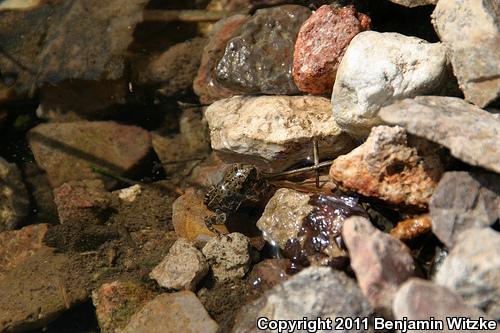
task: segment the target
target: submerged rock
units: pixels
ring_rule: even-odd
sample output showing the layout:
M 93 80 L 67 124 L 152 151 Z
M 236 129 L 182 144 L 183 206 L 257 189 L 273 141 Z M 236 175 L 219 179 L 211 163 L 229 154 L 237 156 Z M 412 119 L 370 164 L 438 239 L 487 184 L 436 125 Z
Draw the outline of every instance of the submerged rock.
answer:
M 294 94 L 299 92 L 292 78 L 292 66 L 295 41 L 301 25 L 311 13 L 308 8 L 294 5 L 285 5 L 276 7 L 257 10 L 250 20 L 241 26 L 237 36 L 233 37 L 227 44 L 224 55 L 217 66 L 216 73 L 217 81 L 225 87 L 238 93 L 289 94 Z
M 325 159 L 335 157 L 352 149 L 355 145 L 353 139 L 337 127 L 331 112 L 331 106 L 326 98 L 310 96 L 263 96 L 257 97 L 237 96 L 216 102 L 207 108 L 206 115 L 210 130 L 212 148 L 219 152 L 224 159 L 231 162 L 242 162 L 255 164 L 260 167 L 276 170 L 282 170 L 307 158 L 312 155 L 312 140 L 317 139 L 319 144 L 320 158 Z
M 415 140 L 410 141 L 404 129 L 400 127 L 377 126 L 373 128 L 366 142 L 346 155 L 338 157 L 334 162 L 330 171 L 330 176 L 348 189 L 366 196 L 374 197 L 395 205 L 403 204 L 422 208 L 426 208 L 434 190 L 444 170 L 441 162 L 433 147 L 426 147 L 426 142 Z
M 29 207 L 30 203 L 27 191 L 22 179 L 21 173 L 15 164 L 10 163 L 0 157 L 0 231 L 16 229 L 27 217 L 29 213 Z
M 335 119 L 342 128 L 356 136 L 365 137 L 370 133 L 371 127 L 382 124 L 377 114 L 380 108 L 401 99 L 428 94 L 438 94 L 443 87 L 448 75 L 446 52 L 444 46 L 438 43 L 432 44 L 415 37 L 410 37 L 395 33 L 382 33 L 371 31 L 365 31 L 355 36 L 346 51 L 338 70 L 332 95 L 332 102 Z
M 432 15 L 432 21 L 437 33 L 447 49 L 453 68 L 454 73 L 467 100 L 480 107 L 484 107 L 500 97 L 500 13 L 498 9 L 500 4 L 495 0 L 439 0 Z
M 500 130 L 500 119 L 493 114 L 472 105 L 461 99 L 452 97 L 420 96 L 413 99 L 407 99 L 386 107 L 380 111 L 380 116 L 385 122 L 405 127 L 408 132 L 435 142 L 448 148 L 453 156 L 469 164 L 482 167 L 500 174 Z
M 295 84 L 303 92 L 314 94 L 331 94 L 338 67 L 350 42 L 355 35 L 362 31 L 370 29 L 371 21 L 369 17 L 356 11 L 353 7 L 334 8 L 329 5 L 324 5 L 312 14 L 301 27 L 295 46 L 293 68 L 293 76 Z

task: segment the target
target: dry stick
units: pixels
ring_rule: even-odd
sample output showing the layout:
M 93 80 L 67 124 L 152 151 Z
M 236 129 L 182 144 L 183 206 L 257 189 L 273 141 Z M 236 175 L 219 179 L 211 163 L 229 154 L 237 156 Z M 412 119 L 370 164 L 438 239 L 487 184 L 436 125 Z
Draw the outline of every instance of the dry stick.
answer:
M 175 22 L 215 22 L 220 20 L 226 17 L 237 14 L 247 14 L 243 11 L 238 12 L 222 11 L 194 10 L 144 10 L 143 15 L 143 21 Z
M 303 173 L 311 171 L 314 171 L 324 167 L 329 166 L 333 164 L 333 161 L 327 161 L 310 166 L 292 170 L 276 173 L 263 173 L 264 178 L 273 178 L 296 174 Z

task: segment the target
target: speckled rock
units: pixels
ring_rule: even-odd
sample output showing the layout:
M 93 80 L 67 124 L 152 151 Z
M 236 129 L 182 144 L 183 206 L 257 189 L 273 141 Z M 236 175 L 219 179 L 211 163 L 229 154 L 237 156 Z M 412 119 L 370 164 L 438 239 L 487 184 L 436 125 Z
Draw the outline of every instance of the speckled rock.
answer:
M 380 108 L 404 98 L 428 94 L 438 94 L 442 89 L 448 74 L 446 52 L 444 46 L 439 43 L 432 44 L 415 37 L 410 37 L 395 33 L 382 33 L 371 31 L 366 31 L 360 33 L 353 38 L 339 66 L 332 94 L 332 102 L 335 119 L 342 128 L 356 136 L 365 137 L 369 134 L 371 128 L 382 123 L 377 114 Z
M 324 5 L 312 14 L 301 27 L 295 46 L 293 68 L 293 76 L 296 86 L 303 92 L 314 94 L 331 94 L 337 70 L 347 47 L 354 36 L 362 31 L 370 29 L 371 21 L 369 17 L 356 11 L 353 7 L 334 8 L 329 5 Z
M 22 179 L 21 173 L 15 164 L 10 163 L 0 157 L 0 232 L 6 230 L 12 230 L 19 226 L 29 214 L 29 204 L 30 204 L 27 191 Z
M 476 320 L 480 317 L 488 319 L 485 314 L 472 306 L 466 304 L 462 298 L 447 288 L 434 284 L 427 280 L 412 278 L 401 287 L 396 294 L 393 306 L 393 311 L 396 319 L 401 320 L 405 318 L 411 320 L 428 320 L 432 317 L 438 320 L 442 320 L 444 325 L 444 330 L 428 330 L 419 332 L 432 332 L 436 331 L 447 332 L 455 332 L 458 330 L 452 330 L 447 328 L 446 317 L 469 317 Z M 459 330 L 463 332 L 477 332 L 477 330 Z
M 500 318 L 500 233 L 489 228 L 482 229 L 473 229 L 465 230 L 458 238 L 454 246 L 435 276 L 435 281 L 439 284 L 449 288 L 462 296 L 466 303 L 481 309 L 493 318 Z
M 500 176 L 492 173 L 447 172 L 440 181 L 431 199 L 429 207 L 432 220 L 432 231 L 444 244 L 451 248 L 455 242 L 457 237 L 466 229 L 488 227 L 500 220 Z
M 225 49 L 228 42 L 234 35 L 242 25 L 248 21 L 249 16 L 241 15 L 233 15 L 216 23 L 213 28 L 208 42 L 203 51 L 201 62 L 197 75 L 193 83 L 194 92 L 198 95 L 202 104 L 210 104 L 220 99 L 231 97 L 234 93 L 230 90 L 223 87 L 216 81 L 215 74 L 216 66 L 224 54 Z
M 375 228 L 368 219 L 361 217 L 350 217 L 345 222 L 342 231 L 343 239 L 348 249 L 351 260 L 351 265 L 355 273 L 361 289 L 374 308 L 384 314 L 390 316 L 392 309 L 392 304 L 394 295 L 401 284 L 415 274 L 415 265 L 409 248 L 400 241 L 395 239 L 386 233 L 384 233 Z
M 497 0 L 440 0 L 432 14 L 434 27 L 447 49 L 456 76 L 466 99 L 480 107 L 484 107 L 500 97 L 500 13 L 497 9 L 500 5 Z
M 363 195 L 377 198 L 396 205 L 401 204 L 423 208 L 427 207 L 432 194 L 443 172 L 443 166 L 438 156 L 433 150 L 433 146 L 427 147 L 430 143 L 419 140 L 409 140 L 404 129 L 400 127 L 377 126 L 373 128 L 366 142 L 348 154 L 341 156 L 335 160 L 330 170 L 330 176 L 347 188 Z
M 173 245 L 170 249 L 168 255 L 154 268 L 150 274 L 151 278 L 157 281 L 159 285 L 166 288 L 179 290 L 184 289 L 194 291 L 198 282 L 209 272 L 209 265 L 201 252 L 190 242 L 180 237 Z
M 248 271 L 251 263 L 250 248 L 250 241 L 245 235 L 238 233 L 231 233 L 221 237 L 214 237 L 203 247 L 202 251 L 210 264 L 214 275 L 217 280 L 222 281 L 229 280 L 235 278 L 243 278 Z
M 117 333 L 126 326 L 132 315 L 141 309 L 144 304 L 154 298 L 155 294 L 135 282 L 129 281 L 112 281 L 114 282 L 104 284 L 92 292 L 92 298 L 93 304 L 96 309 L 96 314 L 101 332 L 106 333 Z
M 500 174 L 500 130 L 500 119 L 493 114 L 478 108 L 458 98 L 430 96 L 421 96 L 413 99 L 408 99 L 383 108 L 380 112 L 380 116 L 385 122 L 405 127 L 409 133 L 424 137 L 448 148 L 453 156 L 469 164 L 482 167 Z
M 129 323 L 122 331 L 122 333 L 176 333 L 180 332 L 191 333 L 216 333 L 218 330 L 218 324 L 210 317 L 205 309 L 194 293 L 187 291 L 181 291 L 174 293 L 166 293 L 158 296 L 144 306 L 140 311 L 133 315 Z
M 429 5 L 433 5 L 437 3 L 439 1 L 437 0 L 390 0 L 391 2 L 404 6 L 412 8 L 415 7 Z
M 232 162 L 244 161 L 246 163 L 251 163 L 265 169 L 276 170 L 282 170 L 312 155 L 312 139 L 318 139 L 321 157 L 325 159 L 335 157 L 352 149 L 355 145 L 353 139 L 338 128 L 334 120 L 329 102 L 326 98 L 310 96 L 262 96 L 258 97 L 242 96 L 237 96 L 219 101 L 207 108 L 206 115 L 210 130 L 212 148 L 216 150 L 225 161 Z
M 276 7 L 258 10 L 240 29 L 237 35 L 228 42 L 224 55 L 217 66 L 216 73 L 217 81 L 225 87 L 236 92 L 245 93 L 286 94 L 296 94 L 298 90 L 292 78 L 292 69 L 294 46 L 300 27 L 310 14 L 310 10 L 305 7 L 293 5 L 285 5 Z
M 123 125 L 110 121 L 91 122 L 81 121 L 68 123 L 50 123 L 38 125 L 28 132 L 28 141 L 38 165 L 46 172 L 51 186 L 55 188 L 71 180 L 96 179 L 102 179 L 108 185 L 113 183 L 109 177 L 104 177 L 93 171 L 93 166 L 99 167 L 118 175 L 124 175 L 136 170 L 147 161 L 151 150 L 151 138 L 148 132 L 138 127 Z

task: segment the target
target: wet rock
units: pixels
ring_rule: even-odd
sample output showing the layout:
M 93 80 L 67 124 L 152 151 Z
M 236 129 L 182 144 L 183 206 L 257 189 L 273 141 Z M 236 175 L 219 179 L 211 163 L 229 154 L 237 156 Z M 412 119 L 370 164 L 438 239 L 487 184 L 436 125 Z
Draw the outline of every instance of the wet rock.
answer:
M 256 332 L 260 331 L 255 327 L 258 318 L 265 317 L 271 320 L 300 319 L 307 317 L 308 319 L 329 318 L 334 322 L 336 317 L 368 317 L 372 312 L 371 307 L 354 281 L 341 272 L 324 267 L 311 267 L 305 269 L 285 282 L 276 286 L 255 302 L 241 309 L 239 318 L 232 332 Z M 350 330 L 339 330 L 339 332 L 355 332 Z M 367 332 L 374 332 L 370 328 Z
M 96 310 L 96 314 L 101 332 L 106 333 L 111 333 L 118 332 L 125 327 L 133 314 L 141 309 L 144 304 L 154 298 L 155 294 L 135 282 L 129 281 L 115 281 L 101 285 L 98 289 L 92 291 L 92 300 Z
M 248 271 L 251 263 L 250 246 L 250 241 L 245 235 L 238 233 L 231 233 L 222 237 L 214 237 L 203 247 L 202 251 L 209 263 L 216 279 L 220 281 L 223 281 L 235 278 L 243 278 Z
M 199 240 L 206 241 L 211 237 L 215 236 L 212 232 L 208 230 L 205 224 L 205 217 L 214 215 L 203 203 L 203 198 L 192 189 L 187 189 L 185 193 L 174 202 L 172 208 L 172 221 L 175 231 L 179 237 L 185 238 L 191 241 L 197 241 Z M 214 227 L 222 233 L 228 233 L 227 229 L 225 225 L 214 225 Z
M 303 92 L 314 94 L 331 94 L 337 70 L 347 47 L 354 36 L 362 31 L 370 29 L 371 21 L 369 17 L 356 11 L 354 7 L 333 8 L 329 5 L 324 5 L 312 14 L 301 27 L 295 46 L 293 68 L 293 76 L 295 84 Z
M 443 45 L 438 43 L 431 44 L 419 38 L 406 36 L 395 33 L 382 33 L 371 31 L 365 31 L 355 36 L 346 51 L 338 70 L 332 96 L 332 102 L 335 119 L 342 128 L 356 136 L 364 137 L 368 135 L 372 127 L 382 123 L 377 114 L 380 108 L 393 102 L 404 98 L 427 94 L 438 94 L 447 78 L 447 62 L 445 49 Z
M 390 235 L 395 238 L 402 241 L 408 241 L 414 239 L 431 231 L 433 224 L 429 215 L 425 214 L 415 217 L 411 218 L 398 222 L 396 226 L 390 231 Z
M 172 97 L 186 94 L 190 92 L 201 61 L 201 53 L 207 42 L 205 38 L 198 37 L 175 45 L 170 48 L 166 51 L 160 54 L 147 57 L 138 63 L 135 69 L 136 83 L 143 86 L 153 87 L 157 89 L 160 94 L 167 97 Z
M 223 86 L 238 93 L 290 94 L 299 93 L 293 81 L 292 74 L 292 69 L 294 46 L 300 27 L 310 14 L 310 10 L 305 7 L 293 5 L 286 5 L 272 8 L 258 10 L 239 30 L 238 35 L 232 38 L 227 44 L 224 55 L 218 64 L 216 70 L 216 79 Z
M 395 239 L 389 235 L 380 231 L 373 226 L 368 219 L 361 217 L 351 217 L 346 220 L 343 227 L 342 233 L 344 241 L 349 251 L 351 261 L 351 265 L 355 273 L 361 289 L 375 309 L 390 316 L 394 295 L 401 284 L 415 274 L 415 265 L 409 249 L 400 241 Z
M 290 259 L 265 259 L 254 266 L 248 278 L 250 290 L 249 295 L 250 299 L 256 299 L 266 291 L 279 284 L 287 280 L 292 275 L 288 272 L 291 265 Z
M 98 167 L 117 175 L 124 175 L 132 173 L 137 170 L 147 162 L 151 148 L 151 138 L 148 132 L 138 127 L 123 125 L 111 121 L 95 122 L 82 122 L 40 124 L 28 132 L 28 139 L 30 146 L 38 165 L 46 171 L 51 187 L 59 187 L 67 181 L 89 179 L 103 179 L 108 186 L 112 184 L 108 177 L 104 177 L 93 171 L 93 167 Z
M 378 126 L 373 128 L 366 142 L 348 154 L 335 159 L 330 171 L 330 176 L 347 188 L 363 195 L 377 198 L 396 205 L 403 204 L 423 208 L 427 207 L 429 201 L 443 171 L 443 167 L 437 154 L 431 151 L 425 152 L 421 149 L 426 143 L 417 141 L 411 142 L 403 128 L 399 127 Z
M 422 279 L 412 278 L 403 285 L 398 291 L 395 296 L 393 307 L 393 311 L 396 319 L 401 320 L 404 318 L 411 320 L 428 320 L 432 317 L 438 320 L 442 320 L 444 325 L 444 332 L 451 332 L 455 330 L 447 330 L 446 317 L 469 317 L 476 320 L 480 317 L 485 317 L 484 313 L 473 307 L 467 304 L 456 294 L 447 288 L 437 285 Z
M 29 213 L 29 200 L 27 191 L 20 172 L 16 165 L 8 162 L 0 157 L 0 232 L 6 230 L 11 230 L 16 228 L 25 220 Z
M 218 156 L 215 152 L 211 152 L 209 156 L 201 163 L 198 164 L 192 171 L 187 181 L 189 185 L 197 187 L 201 187 L 207 189 L 221 181 L 230 165 L 223 162 Z
M 251 97 L 237 96 L 216 102 L 207 108 L 206 115 L 210 130 L 212 148 L 216 150 L 224 160 L 232 162 L 242 161 L 273 170 L 282 170 L 296 163 L 305 159 L 312 154 L 312 139 L 318 139 L 321 158 L 331 158 L 350 150 L 354 145 L 353 140 L 336 126 L 328 100 L 322 97 L 306 96 L 271 96 Z
M 179 290 L 184 289 L 194 291 L 198 283 L 209 271 L 209 266 L 203 254 L 191 243 L 185 239 L 179 238 L 170 249 L 168 255 L 163 259 L 161 263 L 154 268 L 150 274 L 151 278 L 157 281 L 159 285 L 165 288 Z
M 216 23 L 213 28 L 208 42 L 203 51 L 201 62 L 197 75 L 193 83 L 194 92 L 198 95 L 201 103 L 207 105 L 224 98 L 231 97 L 234 92 L 221 86 L 217 81 L 215 77 L 216 66 L 224 54 L 225 49 L 228 42 L 234 35 L 242 25 L 248 21 L 249 17 L 244 15 L 233 15 Z
M 434 5 L 439 1 L 437 0 L 389 0 L 392 2 L 403 6 L 412 8 L 415 7 L 429 5 Z
M 215 333 L 218 329 L 218 325 L 214 320 L 210 318 L 207 312 L 194 293 L 187 291 L 182 291 L 174 293 L 166 293 L 158 296 L 144 306 L 140 311 L 133 315 L 129 323 L 121 332 L 126 333 L 146 332 L 153 333 L 175 333 L 180 332 L 193 333 L 197 332 L 204 333 Z
M 383 108 L 380 112 L 380 116 L 385 122 L 406 127 L 408 132 L 438 143 L 448 148 L 453 156 L 469 164 L 482 167 L 500 174 L 500 144 L 500 119 L 493 114 L 478 108 L 458 98 L 429 96 L 421 96 L 413 99 L 408 99 Z
M 106 212 L 110 207 L 110 193 L 106 191 L 104 184 L 100 179 L 93 180 L 71 181 L 62 185 L 54 190 L 54 200 L 57 207 L 60 223 L 97 222 L 95 223 L 105 222 L 106 216 Z
M 469 0 L 465 1 L 453 0 L 439 1 L 432 15 L 434 27 L 447 49 L 456 76 L 466 99 L 480 107 L 484 107 L 500 97 L 500 14 L 498 10 L 499 3 L 494 0 Z
M 449 288 L 464 298 L 465 302 L 476 307 L 481 309 L 493 318 L 500 318 L 500 234 L 489 228 L 483 229 L 471 229 L 463 231 L 457 240 L 453 248 L 442 264 L 435 277 L 435 281 L 439 284 Z
M 500 176 L 492 173 L 447 172 L 440 181 L 431 199 L 429 207 L 432 220 L 432 229 L 434 234 L 446 245 L 451 248 L 455 242 L 457 238 L 464 230 L 472 228 L 482 228 L 491 226 L 500 219 Z

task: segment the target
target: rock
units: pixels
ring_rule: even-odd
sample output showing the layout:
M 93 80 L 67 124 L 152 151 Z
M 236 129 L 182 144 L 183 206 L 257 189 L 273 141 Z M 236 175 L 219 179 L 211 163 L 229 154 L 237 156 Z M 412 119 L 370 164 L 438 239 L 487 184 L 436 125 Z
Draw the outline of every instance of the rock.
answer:
M 500 144 L 500 119 L 488 112 L 469 104 L 462 99 L 450 97 L 421 96 L 413 99 L 408 99 L 383 108 L 380 112 L 380 117 L 387 123 L 404 126 L 408 132 L 428 139 L 448 148 L 453 156 L 469 164 L 482 167 L 500 174 Z
M 134 70 L 138 86 L 139 85 L 158 88 L 160 94 L 167 97 L 173 97 L 186 94 L 190 92 L 200 64 L 202 51 L 207 43 L 207 39 L 198 37 L 175 45 L 166 51 L 160 54 L 149 56 L 139 62 Z
M 338 157 L 334 162 L 330 171 L 330 176 L 348 189 L 369 197 L 374 197 L 395 205 L 405 205 L 426 208 L 433 192 L 443 172 L 443 167 L 437 154 L 432 151 L 425 151 L 425 142 L 415 141 L 411 142 L 403 128 L 399 127 L 378 126 L 373 128 L 366 142 L 346 155 Z
M 8 162 L 0 157 L 0 232 L 6 230 L 11 230 L 17 228 L 25 220 L 29 213 L 30 204 L 28 194 L 20 172 L 16 165 Z
M 295 84 L 303 92 L 314 94 L 331 94 L 337 70 L 347 47 L 354 36 L 362 31 L 370 29 L 371 21 L 369 17 L 356 11 L 354 7 L 333 8 L 329 5 L 324 5 L 314 12 L 301 27 L 295 46 L 293 66 L 293 76 Z
M 118 191 L 118 197 L 125 202 L 132 203 L 133 203 L 142 192 L 142 188 L 141 185 L 137 184 L 126 188 L 122 189 Z
M 498 0 L 446 0 L 439 1 L 432 15 L 432 21 L 436 31 L 446 47 L 456 76 L 460 86 L 465 95 L 465 99 L 480 107 L 484 107 L 500 97 L 500 14 L 498 10 Z
M 154 298 L 155 294 L 135 282 L 129 281 L 112 281 L 114 282 L 104 284 L 92 292 L 92 300 L 96 310 L 96 314 L 101 332 L 106 333 L 111 333 L 118 332 L 126 326 L 132 315 L 140 310 L 144 304 Z
M 380 231 L 373 226 L 368 219 L 361 217 L 351 217 L 346 220 L 343 227 L 342 233 L 344 241 L 349 251 L 351 261 L 351 265 L 355 273 L 361 289 L 374 308 L 384 314 L 390 317 L 394 295 L 401 284 L 415 274 L 415 265 L 410 250 L 400 241 L 395 239 L 389 235 Z
M 322 97 L 304 96 L 271 96 L 251 97 L 237 96 L 216 102 L 208 107 L 205 115 L 209 125 L 212 148 L 216 150 L 223 159 L 229 162 L 236 162 L 240 161 L 255 164 L 259 167 L 275 170 L 282 170 L 305 159 L 312 154 L 312 139 L 317 139 L 319 143 L 320 158 L 331 158 L 350 150 L 354 147 L 354 141 L 336 126 L 328 100 Z
M 215 77 L 216 66 L 224 54 L 225 49 L 228 42 L 234 35 L 242 25 L 248 21 L 249 17 L 244 15 L 234 15 L 219 21 L 214 26 L 208 42 L 203 51 L 201 62 L 197 75 L 193 83 L 193 87 L 194 91 L 199 97 L 201 104 L 207 105 L 224 98 L 231 97 L 234 92 L 221 86 L 217 81 Z
M 191 241 L 206 241 L 215 235 L 210 231 L 207 228 L 204 221 L 205 217 L 214 215 L 203 203 L 203 198 L 195 193 L 194 189 L 187 189 L 185 193 L 174 202 L 172 208 L 172 221 L 175 231 L 179 237 L 185 238 Z M 227 229 L 225 225 L 214 225 L 214 227 L 222 233 L 228 233 Z
M 296 320 L 306 318 L 314 320 L 319 317 L 324 318 L 329 318 L 334 322 L 337 317 L 368 317 L 372 312 L 369 304 L 354 281 L 341 272 L 324 267 L 308 267 L 281 284 L 277 285 L 254 303 L 242 309 L 243 318 L 237 321 L 233 332 L 260 332 L 255 326 L 258 318 L 265 317 L 270 320 Z M 339 330 L 339 332 L 355 332 L 355 330 Z M 367 332 L 374 332 L 370 328 Z
M 122 331 L 122 333 L 175 333 L 179 332 L 192 333 L 198 332 L 203 333 L 216 333 L 218 329 L 217 323 L 211 319 L 203 306 L 197 298 L 195 294 L 189 291 L 182 291 L 174 293 L 166 293 L 158 296 L 144 306 L 140 311 L 133 315 L 129 323 Z
M 214 237 L 203 247 L 202 251 L 208 261 L 209 262 L 215 277 L 218 281 L 223 281 L 235 278 L 243 278 L 248 271 L 252 260 L 250 253 L 250 240 L 245 235 L 233 232 L 222 237 Z
M 208 189 L 212 186 L 219 183 L 223 178 L 226 172 L 230 165 L 223 162 L 215 152 L 211 152 L 207 158 L 202 162 L 197 165 L 192 171 L 187 181 L 188 184 L 195 187 L 199 187 L 203 188 Z
M 492 173 L 468 172 L 447 172 L 440 181 L 431 199 L 429 207 L 432 220 L 432 229 L 434 234 L 446 245 L 451 248 L 454 244 L 457 238 L 464 230 L 472 228 L 482 228 L 491 226 L 500 219 L 500 176 Z
M 408 241 L 414 239 L 431 231 L 433 224 L 429 215 L 425 214 L 415 217 L 411 218 L 398 222 L 396 226 L 390 231 L 390 235 L 395 238 L 402 241 Z
M 237 36 L 233 37 L 227 44 L 224 55 L 218 64 L 216 70 L 216 79 L 223 86 L 238 93 L 289 94 L 299 93 L 292 77 L 292 69 L 294 46 L 300 27 L 310 14 L 310 10 L 305 7 L 293 5 L 287 5 L 258 10 L 248 22 L 244 23 L 238 31 Z
M 106 213 L 110 207 L 110 193 L 106 191 L 104 184 L 100 179 L 93 180 L 71 181 L 62 185 L 54 190 L 54 200 L 57 207 L 60 223 L 68 223 L 93 222 L 98 224 L 106 221 Z
M 291 266 L 290 260 L 286 259 L 265 259 L 255 265 L 250 273 L 248 278 L 250 293 L 250 299 L 256 299 L 266 291 L 290 278 L 291 274 L 288 272 Z
M 365 31 L 355 36 L 347 49 L 338 69 L 332 95 L 333 112 L 335 119 L 341 127 L 350 133 L 360 137 L 366 137 L 370 132 L 371 127 L 382 124 L 377 114 L 380 108 L 401 99 L 427 94 L 436 94 L 441 90 L 447 78 L 448 69 L 445 49 L 443 45 L 438 43 L 432 44 L 415 37 L 409 37 L 395 33 L 382 33 L 371 31 Z
M 465 302 L 481 309 L 494 318 L 500 318 L 500 234 L 489 228 L 471 229 L 463 231 L 456 242 L 453 248 L 442 264 L 435 277 L 435 281 L 439 284 L 449 288 L 464 298 Z
M 151 278 L 157 281 L 159 285 L 165 288 L 179 290 L 184 289 L 194 291 L 198 283 L 209 271 L 209 266 L 203 254 L 191 243 L 185 239 L 179 238 L 170 249 L 168 255 L 154 268 L 150 274 Z
M 412 8 L 415 7 L 429 5 L 434 5 L 439 1 L 437 0 L 389 0 L 392 2 L 403 6 Z
M 93 171 L 93 167 L 98 167 L 117 175 L 124 175 L 129 174 L 137 170 L 147 162 L 151 149 L 151 138 L 148 132 L 138 127 L 119 124 L 111 121 L 93 122 L 82 121 L 69 123 L 51 123 L 38 125 L 28 132 L 28 139 L 30 147 L 39 166 L 46 171 L 50 183 L 53 188 L 59 187 L 66 182 L 74 180 L 95 179 L 103 179 L 108 186 L 112 183 L 109 179 Z

